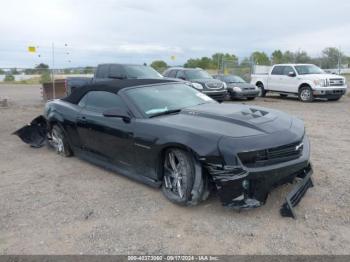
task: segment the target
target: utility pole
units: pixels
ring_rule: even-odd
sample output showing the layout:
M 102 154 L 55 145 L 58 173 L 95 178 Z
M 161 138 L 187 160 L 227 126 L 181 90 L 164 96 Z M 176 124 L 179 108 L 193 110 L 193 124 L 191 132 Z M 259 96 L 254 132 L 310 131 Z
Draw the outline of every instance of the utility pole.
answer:
M 55 63 L 55 56 L 54 47 L 54 43 L 52 43 L 52 73 L 53 89 L 53 98 L 54 100 L 56 96 L 55 87 L 55 77 L 54 73 Z
M 340 75 L 341 71 L 340 73 L 341 69 L 341 47 L 339 47 L 338 52 L 338 75 Z

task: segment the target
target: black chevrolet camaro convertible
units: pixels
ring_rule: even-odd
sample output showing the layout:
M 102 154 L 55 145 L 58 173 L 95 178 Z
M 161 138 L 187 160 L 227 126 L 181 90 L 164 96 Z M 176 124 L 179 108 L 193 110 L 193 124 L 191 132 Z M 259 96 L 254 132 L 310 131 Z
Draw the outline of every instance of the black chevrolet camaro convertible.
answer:
M 169 200 L 181 205 L 194 205 L 207 198 L 210 192 L 217 192 L 224 206 L 238 209 L 258 207 L 264 204 L 270 191 L 277 186 L 297 180 L 295 187 L 286 197 L 286 201 L 281 209 L 281 215 L 295 217 L 293 207 L 298 203 L 312 183 L 311 177 L 312 169 L 309 159 L 310 149 L 303 122 L 282 112 L 252 105 L 230 104 L 220 104 L 185 83 L 159 79 L 145 79 L 141 80 L 116 80 L 89 85 L 76 90 L 66 98 L 49 101 L 45 107 L 44 115 L 36 118 L 28 125 L 14 132 L 24 141 L 38 148 L 47 142 L 60 154 L 66 156 L 75 155 L 96 164 L 155 187 L 161 187 L 164 194 Z

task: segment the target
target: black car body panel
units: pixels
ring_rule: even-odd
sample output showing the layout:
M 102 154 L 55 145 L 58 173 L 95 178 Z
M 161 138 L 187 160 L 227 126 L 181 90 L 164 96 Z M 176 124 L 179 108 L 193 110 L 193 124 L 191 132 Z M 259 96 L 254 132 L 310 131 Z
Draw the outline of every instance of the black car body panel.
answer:
M 44 118 L 40 118 L 42 122 L 46 120 L 48 129 L 54 123 L 58 123 L 63 129 L 75 154 L 92 162 L 156 187 L 161 185 L 162 177 L 160 162 L 165 149 L 171 147 L 178 147 L 190 151 L 194 156 L 203 173 L 208 174 L 216 187 L 222 202 L 225 206 L 237 208 L 248 208 L 260 206 L 265 203 L 268 193 L 276 186 L 292 181 L 311 169 L 309 160 L 310 154 L 310 148 L 308 139 L 305 133 L 303 122 L 280 111 L 254 106 L 231 104 L 219 104 L 215 102 L 198 105 L 183 109 L 179 113 L 150 118 L 143 117 L 127 99 L 126 92 L 131 88 L 156 85 L 165 85 L 169 83 L 182 84 L 166 80 L 125 80 L 122 85 L 120 81 L 111 81 L 95 86 L 86 87 L 85 93 L 94 90 L 105 90 L 119 95 L 124 101 L 128 107 L 131 120 L 127 122 L 121 118 L 110 118 L 87 110 L 79 104 L 79 94 L 72 95 L 64 100 L 56 100 L 46 103 Z M 30 143 L 27 138 L 24 142 Z

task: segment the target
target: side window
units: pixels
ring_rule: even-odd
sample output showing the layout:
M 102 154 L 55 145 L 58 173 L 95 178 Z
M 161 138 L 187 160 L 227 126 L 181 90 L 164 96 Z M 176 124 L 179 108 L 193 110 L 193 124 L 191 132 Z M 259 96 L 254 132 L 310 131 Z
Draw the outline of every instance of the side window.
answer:
M 96 74 L 97 79 L 98 78 L 108 78 L 109 65 L 101 65 L 99 66 L 98 66 Z
M 283 75 L 284 75 L 288 76 L 289 72 L 295 72 L 293 68 L 290 66 L 285 66 L 283 70 Z
M 176 78 L 186 79 L 186 75 L 185 75 L 184 71 L 180 70 L 178 70 L 176 76 Z
M 284 66 L 275 66 L 272 71 L 271 74 L 272 75 L 283 75 Z
M 88 98 L 85 105 L 87 109 L 93 111 L 102 112 L 108 109 L 114 108 L 117 107 L 126 107 L 125 103 L 123 101 L 119 95 L 112 93 L 104 91 L 90 91 L 88 94 Z
M 88 93 L 84 95 L 80 100 L 78 104 L 78 106 L 83 107 L 87 106 L 86 105 L 87 100 L 89 95 L 89 93 Z
M 170 70 L 167 75 L 168 77 L 175 78 L 176 76 L 176 74 L 177 70 Z

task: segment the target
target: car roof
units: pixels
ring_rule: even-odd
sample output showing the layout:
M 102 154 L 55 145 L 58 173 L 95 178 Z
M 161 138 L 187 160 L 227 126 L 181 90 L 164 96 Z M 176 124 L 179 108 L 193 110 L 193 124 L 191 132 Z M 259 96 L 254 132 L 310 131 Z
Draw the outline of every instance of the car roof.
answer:
M 182 83 L 176 80 L 166 79 L 126 79 L 124 80 L 109 80 L 101 82 L 91 84 L 78 88 L 74 89 L 74 90 L 70 95 L 66 97 L 61 99 L 61 100 L 75 104 L 78 104 L 81 98 L 87 93 L 91 91 L 104 91 L 117 94 L 121 90 L 130 87 L 142 86 L 147 85 L 151 85 L 169 83 Z
M 191 68 L 177 67 L 172 67 L 167 69 L 168 70 L 204 70 L 201 68 Z

